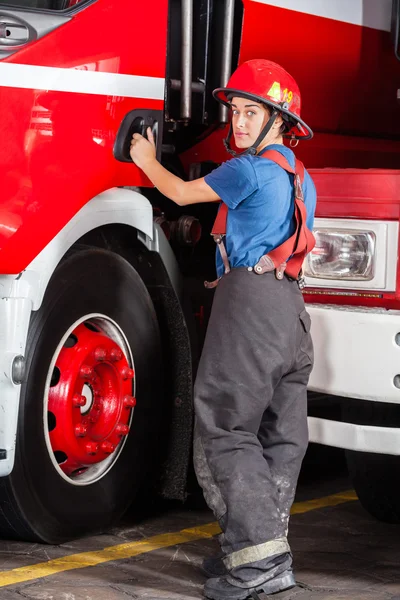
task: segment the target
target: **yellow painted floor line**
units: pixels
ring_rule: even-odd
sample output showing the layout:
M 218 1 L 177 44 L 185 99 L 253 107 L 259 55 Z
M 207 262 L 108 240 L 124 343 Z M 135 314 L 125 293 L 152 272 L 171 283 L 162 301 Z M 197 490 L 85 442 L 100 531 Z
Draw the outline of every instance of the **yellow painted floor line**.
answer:
M 107 562 L 129 558 L 156 550 L 192 541 L 210 538 L 220 533 L 220 529 L 217 522 L 207 524 L 182 530 L 175 533 L 165 533 L 142 540 L 107 547 L 99 551 L 84 552 L 50 560 L 46 562 L 17 568 L 7 571 L 0 571 L 0 587 L 2 587 L 46 577 L 62 572 L 98 565 Z M 337 505 L 358 499 L 352 490 L 317 499 L 295 503 L 292 508 L 291 515 L 306 513 L 313 510 Z
M 291 512 L 292 515 L 305 513 L 314 510 L 327 507 L 335 506 L 344 503 L 357 500 L 358 499 L 356 493 L 352 490 L 343 492 L 320 498 L 318 498 L 303 502 L 298 502 L 293 504 Z

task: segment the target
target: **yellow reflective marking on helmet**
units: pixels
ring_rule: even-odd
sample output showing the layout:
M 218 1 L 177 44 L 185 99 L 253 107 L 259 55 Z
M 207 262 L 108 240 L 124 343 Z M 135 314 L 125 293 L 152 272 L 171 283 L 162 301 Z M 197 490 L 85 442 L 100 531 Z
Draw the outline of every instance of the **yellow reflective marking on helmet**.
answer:
M 277 101 L 280 102 L 281 98 L 281 92 L 280 83 L 278 82 L 274 82 L 270 89 L 267 95 L 273 98 Z
M 287 102 L 289 105 L 293 99 L 293 92 L 286 88 L 281 92 L 280 82 L 274 82 L 269 91 L 268 96 L 272 97 L 275 101 L 280 102 Z
M 293 98 L 293 92 L 288 90 L 286 87 L 283 91 L 283 96 L 282 101 L 286 102 L 290 104 Z

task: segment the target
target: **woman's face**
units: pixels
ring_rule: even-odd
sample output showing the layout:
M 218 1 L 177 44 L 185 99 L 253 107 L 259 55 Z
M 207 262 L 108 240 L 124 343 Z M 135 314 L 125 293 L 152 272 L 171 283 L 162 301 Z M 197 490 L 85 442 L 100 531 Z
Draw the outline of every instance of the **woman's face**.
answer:
M 232 121 L 232 125 L 235 143 L 238 148 L 245 149 L 253 145 L 257 139 L 262 129 L 266 124 L 270 118 L 270 114 L 268 110 L 263 104 L 241 97 L 233 97 L 231 101 Z M 265 141 L 269 145 L 282 136 L 276 126 L 278 119 L 275 123 L 275 128 L 269 132 L 260 145 L 265 146 Z

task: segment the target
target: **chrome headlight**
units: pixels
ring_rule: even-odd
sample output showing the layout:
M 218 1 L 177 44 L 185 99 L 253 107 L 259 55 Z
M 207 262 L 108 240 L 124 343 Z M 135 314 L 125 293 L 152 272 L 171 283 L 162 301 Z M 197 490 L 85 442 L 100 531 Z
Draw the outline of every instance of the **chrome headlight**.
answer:
M 307 277 L 321 279 L 357 281 L 369 281 L 373 279 L 375 274 L 375 260 L 376 238 L 374 231 L 368 231 L 345 229 L 338 230 L 327 228 L 318 228 L 313 231 L 316 240 L 316 244 L 312 252 L 308 255 L 304 267 L 304 272 Z

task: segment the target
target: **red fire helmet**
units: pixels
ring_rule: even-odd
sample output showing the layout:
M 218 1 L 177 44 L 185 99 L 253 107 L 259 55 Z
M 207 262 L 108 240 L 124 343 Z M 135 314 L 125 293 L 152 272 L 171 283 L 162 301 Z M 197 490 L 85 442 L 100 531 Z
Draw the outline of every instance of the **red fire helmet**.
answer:
M 213 91 L 214 98 L 225 105 L 230 106 L 230 99 L 235 95 L 251 99 L 279 110 L 290 129 L 285 133 L 286 137 L 298 139 L 310 139 L 313 135 L 313 131 L 300 119 L 301 101 L 300 90 L 294 78 L 279 65 L 271 61 L 263 59 L 254 59 L 243 63 L 233 72 L 225 88 L 218 88 Z

